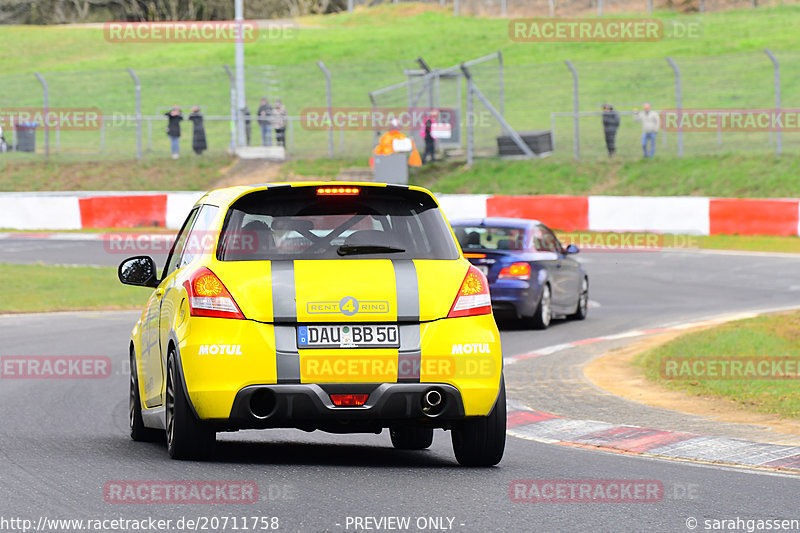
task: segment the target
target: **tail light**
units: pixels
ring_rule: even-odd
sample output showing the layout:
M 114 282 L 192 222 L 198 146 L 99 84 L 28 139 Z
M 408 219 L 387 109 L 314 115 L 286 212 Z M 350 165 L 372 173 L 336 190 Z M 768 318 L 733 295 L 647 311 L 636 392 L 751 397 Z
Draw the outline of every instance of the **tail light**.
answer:
M 360 191 L 359 187 L 321 187 L 317 189 L 317 195 L 359 195 Z
M 338 407 L 348 407 L 363 406 L 366 402 L 369 396 L 368 394 L 331 394 L 330 396 L 334 405 Z
M 498 279 L 530 280 L 531 268 L 530 263 L 521 262 L 516 262 L 502 269 L 498 275 Z
M 241 319 L 245 318 L 232 296 L 218 277 L 206 267 L 201 267 L 183 284 L 189 296 L 189 304 L 191 316 L 224 318 Z
M 489 291 L 488 282 L 486 278 L 476 267 L 471 265 L 461 285 L 460 289 L 448 315 L 448 318 L 481 315 L 491 313 L 491 301 Z

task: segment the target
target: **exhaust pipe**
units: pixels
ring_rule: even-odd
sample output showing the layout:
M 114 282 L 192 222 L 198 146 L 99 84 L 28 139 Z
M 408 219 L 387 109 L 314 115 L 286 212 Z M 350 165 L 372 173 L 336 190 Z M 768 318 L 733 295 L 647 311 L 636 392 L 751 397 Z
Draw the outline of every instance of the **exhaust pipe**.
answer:
M 424 399 L 427 407 L 437 407 L 442 401 L 442 395 L 437 389 L 433 389 L 428 391 L 425 395 Z
M 262 420 L 266 419 L 273 415 L 276 409 L 277 403 L 274 392 L 268 389 L 260 389 L 250 396 L 249 408 L 251 413 L 255 418 Z
M 425 414 L 432 417 L 438 415 L 442 410 L 444 406 L 444 396 L 440 390 L 436 388 L 432 388 L 425 392 L 422 399 L 422 409 Z

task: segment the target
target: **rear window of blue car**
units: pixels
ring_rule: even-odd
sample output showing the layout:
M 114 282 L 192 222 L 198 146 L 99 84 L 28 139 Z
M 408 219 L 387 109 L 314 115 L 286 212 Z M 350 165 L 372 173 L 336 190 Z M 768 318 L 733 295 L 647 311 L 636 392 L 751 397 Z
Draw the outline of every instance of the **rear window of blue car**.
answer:
M 470 250 L 505 250 L 520 251 L 526 249 L 525 236 L 525 229 L 521 228 L 475 225 L 477 226 L 460 225 L 454 224 L 453 229 L 464 253 Z
M 459 254 L 451 233 L 438 206 L 428 194 L 400 187 L 376 187 L 360 186 L 357 194 L 318 194 L 317 187 L 277 187 L 244 195 L 229 208 L 219 241 L 217 259 L 224 261 L 280 260 L 299 259 L 457 259 Z

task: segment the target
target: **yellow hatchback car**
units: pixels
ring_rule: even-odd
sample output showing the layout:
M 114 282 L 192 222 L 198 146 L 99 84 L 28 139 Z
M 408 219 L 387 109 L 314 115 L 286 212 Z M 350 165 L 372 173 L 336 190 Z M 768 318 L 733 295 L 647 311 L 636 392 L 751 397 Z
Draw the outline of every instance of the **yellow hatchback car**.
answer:
M 213 448 L 216 432 L 258 428 L 293 428 L 341 433 L 378 433 L 389 427 L 392 444 L 399 449 L 424 449 L 431 446 L 434 428 L 450 429 L 455 456 L 462 465 L 489 466 L 500 462 L 505 448 L 506 408 L 500 337 L 492 312 L 487 280 L 464 256 L 433 195 L 423 188 L 368 183 L 301 183 L 226 188 L 208 193 L 193 207 L 176 238 L 161 276 L 150 256 L 129 257 L 119 266 L 119 279 L 126 284 L 155 288 L 130 338 L 130 427 L 133 440 L 166 439 L 171 458 L 206 456 Z

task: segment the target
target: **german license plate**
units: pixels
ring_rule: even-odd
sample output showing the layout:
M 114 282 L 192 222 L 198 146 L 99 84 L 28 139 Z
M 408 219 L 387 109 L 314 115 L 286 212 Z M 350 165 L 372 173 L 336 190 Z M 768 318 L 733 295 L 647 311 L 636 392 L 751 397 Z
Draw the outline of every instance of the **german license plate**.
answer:
M 297 328 L 298 342 L 298 348 L 395 348 L 400 346 L 398 325 L 304 325 Z

